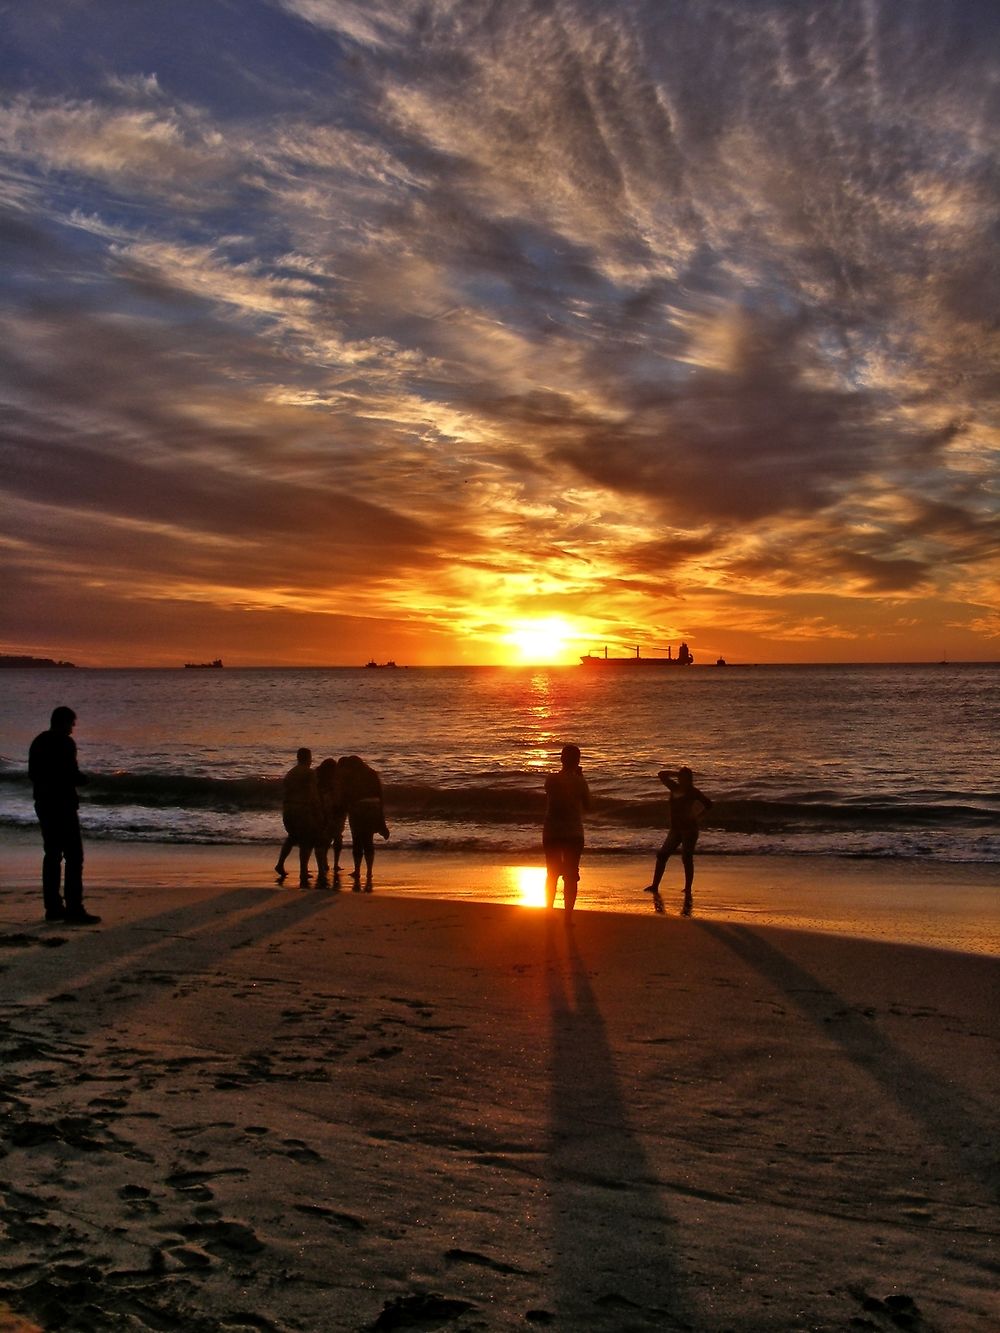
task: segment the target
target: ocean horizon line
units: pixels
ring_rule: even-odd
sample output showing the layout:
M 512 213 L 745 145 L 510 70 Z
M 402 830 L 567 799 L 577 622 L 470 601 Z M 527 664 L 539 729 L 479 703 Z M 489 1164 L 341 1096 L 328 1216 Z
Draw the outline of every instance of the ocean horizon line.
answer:
M 576 670 L 582 663 L 577 662 L 462 662 L 428 663 L 387 662 L 374 664 L 353 662 L 309 663 L 224 663 L 222 670 L 232 671 L 349 671 L 377 669 L 381 671 L 490 670 L 518 671 L 535 670 Z M 1000 667 L 1000 658 L 950 660 L 902 659 L 843 661 L 742 661 L 726 659 L 724 665 L 715 661 L 693 662 L 685 670 L 694 672 L 729 670 L 800 669 L 928 668 Z M 218 668 L 180 663 L 127 663 L 95 664 L 61 661 L 43 664 L 10 666 L 3 669 L 25 671 L 157 671 L 212 670 Z M 622 656 L 608 660 L 625 662 L 632 660 Z

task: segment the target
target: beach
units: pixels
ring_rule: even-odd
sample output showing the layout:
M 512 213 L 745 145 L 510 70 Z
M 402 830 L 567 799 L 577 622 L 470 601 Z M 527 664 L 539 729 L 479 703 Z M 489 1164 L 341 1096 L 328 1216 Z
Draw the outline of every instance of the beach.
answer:
M 132 884 L 120 848 L 88 846 L 88 905 L 104 919 L 96 929 L 41 924 L 35 847 L 5 844 L 0 959 L 5 1034 L 4 1237 L 0 1297 L 31 1328 L 236 1330 L 501 1329 L 980 1330 L 996 1326 L 998 958 L 951 948 L 933 948 L 716 917 L 578 911 L 574 921 L 525 905 L 424 896 L 456 871 L 445 859 L 377 861 L 375 894 L 278 888 L 230 850 L 184 848 L 176 860 L 132 846 Z M 742 895 L 766 865 L 742 868 Z M 885 867 L 862 867 L 871 885 Z

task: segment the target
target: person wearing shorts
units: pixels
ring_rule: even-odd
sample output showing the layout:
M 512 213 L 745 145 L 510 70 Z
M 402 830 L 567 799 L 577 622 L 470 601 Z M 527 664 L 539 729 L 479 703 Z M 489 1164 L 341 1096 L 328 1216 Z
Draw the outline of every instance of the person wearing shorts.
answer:
M 584 845 L 583 812 L 589 808 L 590 792 L 580 766 L 581 753 L 577 745 L 565 745 L 561 752 L 561 770 L 546 777 L 545 785 L 547 805 L 543 826 L 543 846 L 546 863 L 546 899 L 548 908 L 554 908 L 558 882 L 562 878 L 564 903 L 567 920 L 571 918 L 577 896 L 580 860 Z
M 384 814 L 383 789 L 380 775 L 358 755 L 353 755 L 340 759 L 338 766 L 338 776 L 341 786 L 341 799 L 346 808 L 352 844 L 354 892 L 361 888 L 361 867 L 363 862 L 366 870 L 364 889 L 370 892 L 372 888 L 375 834 L 387 840 L 390 835 Z
M 681 913 L 689 916 L 693 907 L 692 892 L 694 873 L 694 853 L 699 835 L 699 821 L 714 803 L 694 784 L 693 771 L 688 767 L 681 767 L 677 771 L 662 769 L 657 776 L 670 792 L 668 833 L 656 855 L 653 880 L 645 891 L 650 892 L 658 899 L 660 883 L 670 856 L 679 849 L 685 874 L 684 895 Z

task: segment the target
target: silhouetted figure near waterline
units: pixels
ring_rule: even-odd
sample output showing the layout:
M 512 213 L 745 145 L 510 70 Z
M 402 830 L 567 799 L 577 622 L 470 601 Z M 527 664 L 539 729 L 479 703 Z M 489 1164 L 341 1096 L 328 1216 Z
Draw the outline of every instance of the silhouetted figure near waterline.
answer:
M 548 909 L 554 908 L 559 878 L 562 878 L 564 902 L 567 922 L 571 919 L 577 896 L 580 860 L 584 845 L 583 815 L 590 803 L 589 789 L 581 768 L 581 752 L 575 744 L 563 746 L 560 756 L 562 768 L 545 779 L 547 806 L 543 824 L 543 846 L 546 863 L 546 901 Z
M 680 847 L 685 874 L 684 897 L 681 911 L 683 915 L 690 915 L 692 908 L 692 890 L 694 874 L 694 853 L 699 834 L 699 821 L 712 805 L 712 801 L 694 785 L 693 773 L 689 767 L 682 767 L 675 771 L 663 769 L 658 774 L 658 778 L 670 791 L 669 809 L 670 829 L 656 856 L 653 881 L 644 891 L 652 893 L 658 910 L 659 887 L 669 857 Z
M 79 803 L 77 788 L 88 780 L 78 769 L 76 745 L 72 737 L 77 715 L 67 706 L 58 706 L 51 713 L 50 729 L 37 735 L 30 746 L 28 763 L 35 807 L 43 838 L 42 886 L 46 920 L 76 925 L 98 924 L 100 917 L 87 912 L 83 905 L 83 867 L 84 855 L 78 811 Z M 63 863 L 65 867 L 63 895 L 59 892 Z
M 330 882 L 329 852 L 332 844 L 334 854 L 333 873 L 334 888 L 340 872 L 340 858 L 343 847 L 343 834 L 347 816 L 347 810 L 343 800 L 343 784 L 339 770 L 340 761 L 327 757 L 318 766 L 316 772 L 320 809 L 316 848 L 318 871 L 317 886 L 327 886 Z
M 339 760 L 338 771 L 343 802 L 346 807 L 352 842 L 354 892 L 361 888 L 360 877 L 362 859 L 366 868 L 365 890 L 371 891 L 374 854 L 374 839 L 376 832 L 386 840 L 390 836 L 384 815 L 382 783 L 378 773 L 356 754 Z
M 309 859 L 317 840 L 319 830 L 320 804 L 316 776 L 312 769 L 312 752 L 303 746 L 297 752 L 297 763 L 286 775 L 283 782 L 283 822 L 287 835 L 280 850 L 275 872 L 281 880 L 286 877 L 285 862 L 294 846 L 299 849 L 300 887 L 309 887 Z

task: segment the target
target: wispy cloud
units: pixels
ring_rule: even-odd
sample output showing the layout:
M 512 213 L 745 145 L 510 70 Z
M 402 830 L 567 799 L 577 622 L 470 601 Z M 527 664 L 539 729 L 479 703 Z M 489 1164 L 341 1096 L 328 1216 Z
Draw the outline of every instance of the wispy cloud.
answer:
M 588 639 L 685 635 L 716 651 L 732 637 L 774 657 L 790 642 L 856 638 L 860 655 L 881 655 L 871 628 L 909 606 L 897 627 L 911 653 L 941 638 L 943 609 L 970 656 L 995 652 L 998 529 L 997 124 L 1000 18 L 989 4 L 767 3 L 564 0 L 411 4 L 276 0 L 258 5 L 237 32 L 227 5 L 178 3 L 167 27 L 143 4 L 121 25 L 65 2 L 15 16 L 0 127 L 0 231 L 12 260 L 0 292 L 5 348 L 0 390 L 7 417 L 0 482 L 13 515 L 5 555 L 24 595 L 9 646 L 30 648 L 32 595 L 99 571 L 78 624 L 67 609 L 66 642 L 83 644 L 100 606 L 136 602 L 151 644 L 158 624 L 176 638 L 186 605 L 282 609 L 310 640 L 312 616 L 365 614 L 396 635 L 409 614 L 463 641 L 512 619 L 559 612 Z

